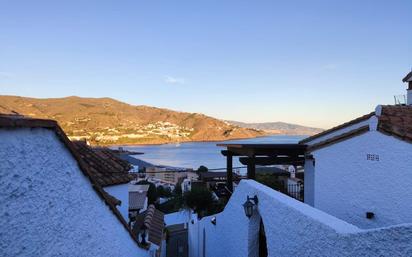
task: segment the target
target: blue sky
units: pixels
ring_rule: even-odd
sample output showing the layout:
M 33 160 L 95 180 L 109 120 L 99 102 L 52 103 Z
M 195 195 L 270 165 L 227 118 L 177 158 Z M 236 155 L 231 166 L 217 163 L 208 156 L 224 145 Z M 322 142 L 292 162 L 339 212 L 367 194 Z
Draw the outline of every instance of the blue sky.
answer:
M 162 1 L 38 1 L 0 0 L 0 94 L 40 97 L 60 97 L 73 95 L 93 97 L 111 97 L 131 104 L 163 107 L 181 111 L 198 112 L 219 118 L 251 122 L 282 121 L 326 128 L 371 111 L 379 104 L 393 104 L 393 94 L 404 94 L 406 86 L 400 80 L 412 68 L 412 1 Z

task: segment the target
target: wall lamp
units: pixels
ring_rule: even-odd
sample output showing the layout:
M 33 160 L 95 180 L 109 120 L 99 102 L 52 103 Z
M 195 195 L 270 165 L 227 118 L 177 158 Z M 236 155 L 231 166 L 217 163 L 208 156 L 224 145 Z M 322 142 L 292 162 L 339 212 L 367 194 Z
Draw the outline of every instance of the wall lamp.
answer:
M 252 198 L 248 196 L 246 201 L 243 205 L 244 211 L 246 216 L 250 219 L 253 214 L 253 213 L 257 206 L 258 202 L 257 194 Z

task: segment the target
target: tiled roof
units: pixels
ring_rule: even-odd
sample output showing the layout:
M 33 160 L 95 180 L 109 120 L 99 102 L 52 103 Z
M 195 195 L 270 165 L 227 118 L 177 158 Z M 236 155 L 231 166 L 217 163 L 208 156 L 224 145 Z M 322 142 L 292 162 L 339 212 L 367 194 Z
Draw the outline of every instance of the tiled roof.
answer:
M 128 207 L 130 211 L 143 209 L 146 199 L 147 195 L 147 191 L 132 191 L 134 192 L 129 192 L 129 207 Z
M 108 186 L 127 183 L 133 179 L 133 176 L 128 173 L 130 166 L 125 164 L 124 161 L 119 158 L 112 153 L 111 154 L 109 149 L 97 148 L 93 148 L 89 146 L 83 141 L 73 141 L 73 144 L 83 160 L 89 167 L 91 174 L 95 179 L 101 186 Z
M 391 106 L 382 106 L 382 110 L 381 114 L 379 118 L 378 129 L 382 133 L 393 136 L 402 140 L 412 143 L 412 106 Z
M 398 139 L 412 143 L 412 106 L 394 105 L 388 105 L 384 106 L 381 106 L 381 112 L 377 115 L 378 119 L 378 131 L 387 135 L 396 137 Z M 348 132 L 340 134 L 336 136 L 312 145 L 308 147 L 308 151 L 312 151 L 321 148 L 343 141 L 347 139 L 364 133 L 369 131 L 369 125 L 363 126 Z M 370 117 L 376 113 L 372 113 L 361 117 Z M 364 118 L 360 119 L 356 122 L 350 124 L 354 124 L 360 121 L 364 120 Z M 299 142 L 302 143 L 308 142 L 307 140 Z M 341 127 L 342 128 L 348 126 L 348 125 Z M 314 137 L 320 137 L 315 135 Z
M 41 119 L 35 119 L 13 115 L 0 115 L 0 128 L 10 129 L 29 128 L 39 128 L 50 129 L 54 131 L 60 140 L 69 151 L 77 162 L 81 171 L 89 180 L 93 189 L 98 195 L 108 206 L 111 211 L 117 218 L 133 239 L 141 248 L 145 246 L 140 246 L 135 235 L 129 228 L 127 223 L 122 216 L 119 211 L 116 207 L 116 201 L 106 193 L 100 185 L 92 174 L 93 173 L 90 169 L 90 166 L 85 163 L 83 159 L 77 151 L 74 145 L 68 138 L 57 122 L 53 120 Z
M 150 205 L 146 211 L 138 215 L 136 222 L 133 227 L 133 232 L 137 235 L 140 231 L 143 225 L 144 224 L 148 231 L 149 241 L 159 246 L 160 246 L 163 238 L 164 222 L 164 214 L 160 211 L 156 209 L 154 205 Z
M 111 161 L 111 162 L 116 163 L 113 165 L 117 165 L 121 166 L 124 171 L 128 171 L 132 169 L 132 167 L 130 163 L 128 161 L 124 160 L 117 154 L 112 149 L 101 147 L 97 148 L 94 148 L 94 149 L 98 155 L 102 156 L 101 157 Z

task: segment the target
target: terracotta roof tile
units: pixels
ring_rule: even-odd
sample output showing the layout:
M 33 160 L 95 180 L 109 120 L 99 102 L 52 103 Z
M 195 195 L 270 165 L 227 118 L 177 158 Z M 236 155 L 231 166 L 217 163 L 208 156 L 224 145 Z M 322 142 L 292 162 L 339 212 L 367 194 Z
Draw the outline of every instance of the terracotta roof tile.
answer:
M 378 129 L 382 133 L 393 136 L 405 141 L 412 143 L 412 106 L 401 106 L 397 105 L 393 106 L 386 105 L 388 106 L 382 106 L 382 110 L 381 114 L 379 118 Z
M 136 222 L 133 227 L 133 231 L 137 237 L 137 235 L 141 229 L 143 224 L 145 225 L 148 231 L 149 237 L 149 241 L 159 246 L 160 246 L 163 239 L 164 221 L 164 213 L 156 209 L 154 205 L 150 205 L 147 210 L 142 213 L 138 215 Z
M 127 183 L 133 179 L 133 176 L 128 173 L 130 166 L 125 164 L 124 161 L 112 154 L 109 149 L 95 148 L 90 147 L 83 141 L 73 141 L 73 144 L 83 160 L 90 168 L 91 174 L 101 186 L 108 186 Z

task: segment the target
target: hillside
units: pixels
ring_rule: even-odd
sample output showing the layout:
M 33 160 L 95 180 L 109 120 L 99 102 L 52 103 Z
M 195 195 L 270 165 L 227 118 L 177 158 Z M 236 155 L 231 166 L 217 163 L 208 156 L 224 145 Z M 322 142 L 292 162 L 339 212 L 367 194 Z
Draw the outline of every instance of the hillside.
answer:
M 15 112 L 20 114 L 38 118 L 56 119 L 71 139 L 87 139 L 94 145 L 153 144 L 190 141 L 215 141 L 239 138 L 249 138 L 266 135 L 265 133 L 256 129 L 242 128 L 232 124 L 200 114 L 192 113 L 178 112 L 166 109 L 144 106 L 134 106 L 109 98 L 83 98 L 74 96 L 62 98 L 39 99 L 14 96 L 0 96 L 0 113 L 11 113 Z
M 264 131 L 269 134 L 276 134 L 299 135 L 311 135 L 319 133 L 323 131 L 323 129 L 303 126 L 299 125 L 281 122 L 276 122 L 254 123 L 248 123 L 233 121 L 226 121 L 230 124 L 244 128 L 248 128 L 260 130 Z

